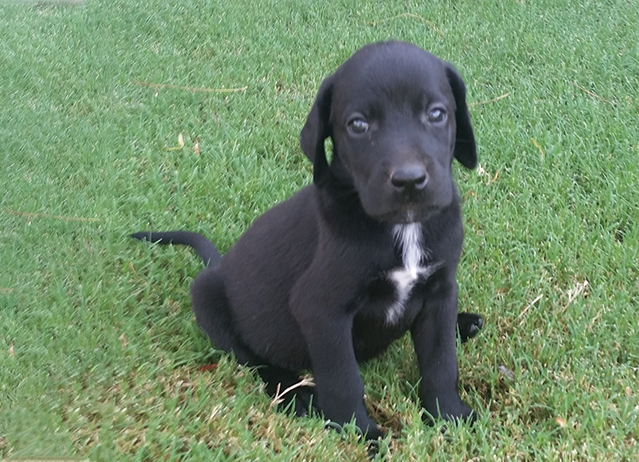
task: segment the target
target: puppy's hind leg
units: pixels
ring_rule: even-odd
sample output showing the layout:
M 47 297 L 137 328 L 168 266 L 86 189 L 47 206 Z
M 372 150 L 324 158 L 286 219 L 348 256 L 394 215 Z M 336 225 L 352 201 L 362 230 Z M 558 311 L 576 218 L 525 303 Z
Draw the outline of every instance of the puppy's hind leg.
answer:
M 233 354 L 238 362 L 243 365 L 256 368 L 257 372 L 265 383 L 267 393 L 279 402 L 277 408 L 291 410 L 298 416 L 305 416 L 316 409 L 313 406 L 313 387 L 308 385 L 298 386 L 300 379 L 297 373 L 271 365 L 248 349 L 235 332 L 222 278 L 217 267 L 209 267 L 202 271 L 196 278 L 191 289 L 192 304 L 198 324 L 206 333 L 215 347 Z
M 195 279 L 191 288 L 191 294 L 192 304 L 198 325 L 204 330 L 213 345 L 217 348 L 234 354 L 239 363 L 254 366 L 260 364 L 258 358 L 248 350 L 239 338 L 234 330 L 223 280 L 219 272 L 219 266 L 205 268 Z
M 457 319 L 457 327 L 459 336 L 462 343 L 466 342 L 467 340 L 476 336 L 478 332 L 482 329 L 483 325 L 483 320 L 481 315 L 473 313 L 459 313 Z

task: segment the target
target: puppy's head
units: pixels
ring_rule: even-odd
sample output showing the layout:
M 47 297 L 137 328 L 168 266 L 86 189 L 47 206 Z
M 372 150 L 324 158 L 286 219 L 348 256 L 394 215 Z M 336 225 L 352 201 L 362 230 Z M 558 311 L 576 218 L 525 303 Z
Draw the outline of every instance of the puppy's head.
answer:
M 366 213 L 373 218 L 394 223 L 406 223 L 423 221 L 451 203 L 454 197 L 454 187 L 451 176 L 451 165 L 454 158 L 467 168 L 475 168 L 477 161 L 475 141 L 465 97 L 465 86 L 457 71 L 449 64 L 413 45 L 401 42 L 384 42 L 368 45 L 358 51 L 323 82 L 301 134 L 301 147 L 314 166 L 314 181 L 320 188 L 330 176 L 353 186 Z M 333 157 L 329 166 L 323 145 L 330 136 L 333 146 Z

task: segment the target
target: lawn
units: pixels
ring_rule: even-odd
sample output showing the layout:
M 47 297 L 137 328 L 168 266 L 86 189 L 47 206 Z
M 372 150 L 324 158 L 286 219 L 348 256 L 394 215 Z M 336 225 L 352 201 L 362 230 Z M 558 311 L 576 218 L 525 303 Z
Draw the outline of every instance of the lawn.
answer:
M 417 396 L 418 371 L 408 336 L 380 358 L 362 366 L 368 409 L 390 434 L 381 449 L 396 461 L 461 460 L 639 460 L 639 448 L 639 10 L 636 0 L 438 0 L 419 2 L 294 1 L 118 0 L 0 1 L 0 459 L 43 457 L 98 461 L 258 460 L 303 461 L 367 460 L 366 449 L 353 432 L 338 436 L 317 418 L 297 419 L 275 412 L 256 375 L 213 348 L 197 327 L 190 309 L 188 287 L 202 264 L 188 249 L 143 245 L 126 237 L 142 229 L 188 229 L 204 233 L 225 251 L 258 215 L 311 181 L 311 167 L 298 147 L 298 135 L 322 79 L 364 43 L 392 38 L 410 41 L 455 64 L 466 81 L 481 165 L 473 172 L 454 167 L 463 202 L 466 239 L 459 272 L 460 310 L 483 313 L 486 326 L 477 338 L 459 347 L 461 396 L 481 415 L 475 425 L 424 427 Z

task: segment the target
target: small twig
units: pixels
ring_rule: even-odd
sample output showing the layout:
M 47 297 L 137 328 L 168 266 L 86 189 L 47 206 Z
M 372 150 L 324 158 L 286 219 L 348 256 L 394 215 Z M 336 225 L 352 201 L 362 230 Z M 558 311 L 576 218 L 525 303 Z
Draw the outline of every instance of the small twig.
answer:
M 560 313 L 564 313 L 572 303 L 572 302 L 576 300 L 578 296 L 580 296 L 589 285 L 588 280 L 585 280 L 581 283 L 577 282 L 575 286 L 567 291 L 568 300 L 564 307 L 561 309 Z
M 178 136 L 178 146 L 172 147 L 165 147 L 166 150 L 171 151 L 179 150 L 183 149 L 185 144 L 184 141 L 183 135 L 181 132 Z
M 468 105 L 471 106 L 477 106 L 481 105 L 490 104 L 505 98 L 509 96 L 512 92 L 507 92 L 507 93 L 486 101 L 474 102 L 469 103 Z
M 285 391 L 280 392 L 280 388 L 281 384 L 278 383 L 276 391 L 270 406 L 272 408 L 276 406 L 284 401 L 283 397 L 288 393 L 293 390 L 300 387 L 307 386 L 314 387 L 315 385 L 312 378 L 304 378 L 299 382 L 290 386 L 284 390 Z
M 518 318 L 522 318 L 534 304 L 542 298 L 543 298 L 543 294 L 540 294 L 522 310 L 518 316 Z M 522 322 L 523 324 L 523 319 Z
M 533 138 L 531 136 L 531 140 L 533 143 L 537 148 L 540 152 L 542 161 L 545 157 L 545 153 L 543 149 L 539 143 Z
M 100 218 L 93 218 L 75 217 L 56 215 L 47 214 L 39 213 L 33 213 L 23 212 L 12 210 L 3 210 L 4 214 L 5 213 L 32 218 L 50 218 L 62 220 L 67 221 L 74 221 L 95 222 L 100 221 Z
M 494 175 L 495 176 L 491 176 L 491 174 L 483 168 L 481 164 L 477 167 L 477 171 L 478 175 L 482 176 L 486 176 L 488 179 L 487 183 L 486 181 L 486 186 L 490 185 L 498 179 L 501 169 L 498 169 Z
M 168 84 L 161 84 L 145 82 L 137 81 L 133 81 L 132 84 L 136 85 L 147 86 L 156 89 L 166 88 L 167 89 L 176 89 L 194 92 L 223 93 L 241 92 L 247 90 L 248 86 L 237 88 L 208 88 L 198 87 L 180 86 Z
M 486 184 L 489 185 L 496 181 L 497 180 L 500 173 L 501 169 L 498 169 L 495 174 L 493 178 L 489 180 L 490 181 Z
M 581 86 L 574 82 L 570 81 L 571 84 L 577 88 L 594 97 L 600 100 L 609 104 L 614 105 L 614 103 L 610 101 L 605 99 L 593 92 Z
M 410 17 L 415 19 L 419 19 L 427 24 L 439 35 L 444 39 L 444 33 L 439 29 L 430 21 L 416 14 L 407 12 L 395 16 L 377 21 L 371 21 L 366 24 L 372 25 L 376 25 L 393 20 L 403 17 Z

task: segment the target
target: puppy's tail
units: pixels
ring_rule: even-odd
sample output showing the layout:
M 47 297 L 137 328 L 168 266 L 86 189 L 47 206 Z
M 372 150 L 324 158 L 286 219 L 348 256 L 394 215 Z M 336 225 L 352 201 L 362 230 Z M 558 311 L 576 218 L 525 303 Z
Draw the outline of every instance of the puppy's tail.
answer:
M 183 231 L 155 232 L 144 231 L 131 234 L 130 237 L 140 240 L 145 240 L 154 243 L 165 244 L 177 244 L 189 246 L 193 248 L 204 262 L 206 266 L 214 266 L 218 264 L 222 258 L 221 255 L 213 243 L 204 236 L 195 232 Z

